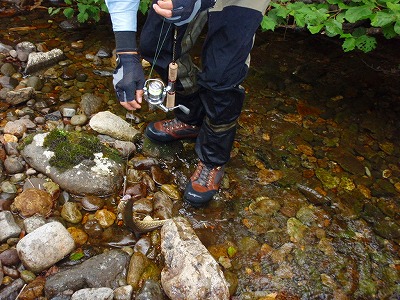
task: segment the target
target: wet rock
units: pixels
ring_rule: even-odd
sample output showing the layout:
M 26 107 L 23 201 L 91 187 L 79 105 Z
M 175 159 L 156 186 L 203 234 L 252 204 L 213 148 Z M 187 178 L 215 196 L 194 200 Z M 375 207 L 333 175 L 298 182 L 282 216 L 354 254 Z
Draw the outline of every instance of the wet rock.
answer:
M 96 56 L 97 56 L 101 58 L 107 58 L 111 57 L 112 53 L 111 53 L 110 49 L 104 48 L 106 47 L 102 47 L 97 51 Z
M 95 211 L 100 209 L 104 206 L 105 202 L 104 199 L 96 196 L 86 195 L 88 196 L 84 196 L 80 201 L 84 210 L 91 211 Z
M 55 48 L 50 51 L 46 52 L 34 52 L 30 53 L 27 59 L 27 65 L 26 65 L 24 73 L 27 74 L 33 73 L 46 67 L 49 67 L 55 64 L 60 61 L 65 57 L 61 49 Z
M 129 165 L 132 165 L 133 168 L 137 170 L 150 170 L 152 166 L 160 164 L 158 163 L 160 162 L 156 159 L 151 157 L 137 157 L 135 156 L 129 161 Z
M 32 76 L 28 78 L 27 82 L 27 86 L 30 87 L 34 88 L 35 91 L 39 91 L 43 88 L 44 84 L 41 78 L 37 76 Z
M 0 214 L 0 229 L 1 227 L 0 236 L 0 240 L 1 242 L 8 239 L 12 237 L 16 237 L 20 234 L 21 230 L 21 229 L 16 223 L 11 212 L 7 211 L 1 211 Z
M 113 290 L 110 288 L 101 287 L 99 288 L 90 288 L 82 289 L 77 291 L 72 295 L 71 300 L 94 300 L 92 299 L 101 300 L 112 300 L 113 298 Z
M 61 211 L 61 215 L 63 219 L 70 223 L 75 224 L 79 223 L 82 220 L 83 216 L 79 209 L 79 207 L 77 203 L 75 202 L 65 202 L 63 206 Z
M 1 181 L 0 187 L 3 193 L 8 194 L 14 194 L 14 196 L 17 192 L 17 187 L 12 182 L 8 181 L 3 181 L 2 183 Z
M 263 197 L 259 197 L 253 202 L 249 205 L 249 210 L 254 213 L 260 216 L 265 217 L 270 217 L 280 209 L 281 205 L 275 200 L 268 198 L 270 197 L 265 197 L 261 196 Z
M 38 214 L 36 214 L 32 216 L 25 219 L 24 220 L 23 222 L 26 233 L 30 233 L 37 229 L 38 228 L 46 224 L 46 219 L 42 216 Z
M 334 176 L 326 170 L 321 168 L 317 168 L 315 172 L 315 173 L 317 177 L 321 182 L 326 189 L 332 189 L 337 187 L 340 181 L 340 180 L 338 177 Z
M 44 286 L 46 279 L 42 276 L 38 276 L 24 288 L 19 297 L 19 299 L 23 300 L 24 299 L 38 299 L 42 297 L 43 296 Z
M 84 225 L 84 229 L 85 231 L 90 237 L 97 238 L 101 236 L 103 232 L 103 228 L 102 227 L 96 219 L 91 219 L 93 220 L 88 220 Z
M 144 282 L 144 283 L 142 287 L 138 293 L 135 298 L 135 300 L 161 300 L 165 298 L 164 294 L 159 283 L 153 279 L 149 279 Z
M 25 282 L 21 279 L 17 279 L 5 287 L 0 291 L 0 299 L 8 300 L 12 300 L 17 299 L 18 294 L 25 284 Z
M 50 298 L 67 290 L 77 291 L 83 288 L 94 288 L 107 287 L 113 289 L 118 288 L 120 280 L 125 278 L 129 261 L 129 255 L 121 250 L 112 250 L 93 257 L 74 267 L 59 272 L 47 278 L 45 289 L 45 293 L 46 297 Z
M 0 79 L 0 84 L 3 88 L 0 91 L 0 99 L 4 99 L 5 100 L 7 96 L 7 93 L 11 91 L 17 86 L 19 82 L 17 79 L 7 76 L 1 76 Z
M 172 200 L 163 192 L 159 191 L 154 194 L 153 200 L 154 204 L 153 205 L 154 209 L 153 213 L 153 217 L 157 219 L 167 219 L 172 218 L 172 214 L 173 204 Z
M 161 190 L 167 194 L 171 199 L 175 200 L 179 200 L 183 197 L 182 196 L 177 186 L 173 184 L 164 184 L 161 186 Z
M 143 254 L 139 252 L 135 252 L 132 256 L 129 264 L 129 268 L 127 276 L 127 283 L 131 285 L 134 290 L 138 290 L 142 285 L 144 281 L 149 278 L 153 278 L 155 280 L 159 279 L 160 272 L 155 264 Z
M 51 167 L 49 161 L 52 154 L 47 151 L 43 146 L 43 141 L 46 134 L 38 134 L 33 137 L 33 142 L 25 147 L 21 152 L 21 154 L 30 166 L 34 168 L 40 172 L 45 174 L 55 182 L 64 190 L 73 194 L 83 195 L 87 194 L 96 195 L 108 195 L 112 194 L 121 187 L 123 180 L 123 176 L 124 170 L 122 165 L 106 158 L 95 158 L 94 161 L 84 161 L 77 167 L 62 172 L 58 171 L 55 167 Z
M 156 184 L 160 185 L 168 183 L 170 180 L 170 174 L 169 174 L 160 168 L 161 167 L 157 165 L 153 165 L 150 169 L 152 177 L 152 178 Z
M 295 242 L 299 242 L 303 239 L 305 235 L 305 231 L 307 230 L 307 227 L 297 219 L 295 218 L 289 218 L 287 222 L 287 231 L 291 239 L 291 241 Z
M 80 247 L 86 243 L 89 237 L 83 230 L 75 227 L 68 227 L 68 229 L 67 230 L 74 240 L 76 246 L 79 247 Z
M 22 88 L 15 91 L 11 91 L 7 92 L 6 97 L 6 102 L 14 106 L 25 102 L 29 100 L 34 97 L 35 93 L 35 90 L 31 87 L 25 87 L 27 88 Z
M 161 249 L 165 259 L 165 266 L 161 274 L 161 282 L 164 290 L 169 298 L 178 300 L 203 299 L 229 299 L 229 292 L 228 285 L 218 264 L 200 241 L 186 219 L 179 217 L 166 223 L 161 230 Z M 206 278 L 214 278 L 210 281 Z
M 345 170 L 355 175 L 359 176 L 363 176 L 365 173 L 365 166 L 353 155 L 340 150 L 340 148 L 338 148 L 331 152 L 327 152 L 327 157 L 334 161 L 335 161 Z
M 133 142 L 116 140 L 114 143 L 113 147 L 118 150 L 122 157 L 128 157 L 131 155 L 136 151 L 136 147 L 134 143 Z
M 29 54 L 35 51 L 36 51 L 36 47 L 33 43 L 26 41 L 19 43 L 16 46 L 17 56 L 19 60 L 24 62 L 28 61 L 28 58 Z
M 5 171 L 9 174 L 14 174 L 23 172 L 25 169 L 23 162 L 20 157 L 16 156 L 9 156 L 5 159 L 4 164 Z
M 13 210 L 17 211 L 24 217 L 29 217 L 38 214 L 44 217 L 48 216 L 52 210 L 53 206 L 53 200 L 50 195 L 50 194 L 45 191 L 31 188 L 24 191 L 16 197 L 12 206 Z
M 105 112 L 100 112 L 94 115 L 90 120 L 89 124 L 92 129 L 102 134 L 108 135 L 112 137 L 120 140 L 129 141 L 133 141 L 136 135 L 140 132 L 130 126 L 130 124 L 121 118 L 114 114 L 108 111 L 103 111 Z
M 17 251 L 15 248 L 11 248 L 1 252 L 0 253 L 0 261 L 3 266 L 13 266 L 17 265 L 20 261 Z
M 14 66 L 10 63 L 5 63 L 1 66 L 0 71 L 4 76 L 8 76 L 11 77 L 15 72 L 16 74 L 16 70 Z
M 139 252 L 143 254 L 143 255 L 147 255 L 148 252 L 151 246 L 151 241 L 149 237 L 145 236 L 141 238 L 140 239 L 135 245 L 134 250 L 135 252 Z
M 70 121 L 72 126 L 81 126 L 86 124 L 88 119 L 89 118 L 85 115 L 83 114 L 79 114 L 72 116 Z
M 115 222 L 116 218 L 116 215 L 112 212 L 106 209 L 102 209 L 97 211 L 96 212 L 94 216 L 94 217 L 103 228 L 107 228 L 111 226 Z
M 133 289 L 131 285 L 126 285 L 116 288 L 114 291 L 114 300 L 131 300 L 132 298 Z M 158 299 L 160 299 L 159 297 Z
M 183 147 L 181 142 L 177 141 L 178 142 L 164 143 L 157 143 L 153 142 L 149 139 L 146 137 L 144 137 L 143 142 L 143 146 L 142 151 L 144 155 L 157 158 L 166 159 L 166 160 L 175 159 L 177 155 L 183 151 Z
M 18 243 L 16 248 L 18 252 L 18 254 L 26 268 L 36 273 L 37 273 L 51 266 L 62 259 L 66 255 L 70 253 L 75 247 L 73 239 L 65 227 L 60 222 L 51 222 L 39 227 L 39 228 L 23 237 Z
M 141 182 L 140 182 L 128 186 L 126 190 L 126 194 L 128 194 L 137 199 L 144 198 L 147 196 L 147 188 L 145 184 Z
M 103 99 L 100 97 L 90 93 L 85 93 L 81 98 L 80 107 L 82 112 L 89 117 L 100 112 L 103 108 L 104 106 Z
M 7 123 L 4 128 L 4 133 L 6 133 L 14 135 L 18 137 L 20 139 L 27 130 L 27 127 L 24 122 L 20 121 L 22 120 L 17 120 L 15 121 L 7 122 Z
M 258 182 L 263 185 L 267 185 L 276 181 L 280 180 L 284 175 L 284 173 L 280 170 L 263 169 L 258 172 Z
M 9 45 L 2 43 L 0 43 L 0 53 L 7 54 L 12 50 L 13 50 L 13 47 Z

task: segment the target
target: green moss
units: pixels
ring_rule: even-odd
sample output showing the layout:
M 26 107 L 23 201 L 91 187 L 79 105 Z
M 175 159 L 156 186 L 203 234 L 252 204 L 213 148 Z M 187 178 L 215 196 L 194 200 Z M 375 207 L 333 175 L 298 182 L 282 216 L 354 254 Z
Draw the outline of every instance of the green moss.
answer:
M 121 163 L 122 159 L 117 150 L 111 148 L 101 143 L 99 139 L 95 136 L 79 132 L 70 132 L 58 129 L 54 129 L 48 134 L 44 140 L 43 146 L 54 152 L 55 154 L 49 161 L 50 165 L 57 168 L 58 170 L 63 171 L 70 169 L 85 160 L 94 160 L 94 153 L 103 153 L 103 156 L 115 161 Z
M 30 134 L 28 135 L 21 140 L 17 148 L 20 151 L 24 149 L 25 147 L 26 146 L 32 143 L 34 135 L 35 134 Z

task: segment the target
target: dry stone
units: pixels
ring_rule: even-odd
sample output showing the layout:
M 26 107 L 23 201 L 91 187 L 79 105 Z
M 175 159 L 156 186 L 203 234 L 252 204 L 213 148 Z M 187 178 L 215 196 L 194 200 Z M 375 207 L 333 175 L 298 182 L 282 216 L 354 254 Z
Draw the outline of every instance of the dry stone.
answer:
M 220 267 L 196 235 L 189 222 L 183 216 L 169 221 L 162 227 L 161 234 L 161 249 L 165 259 L 165 266 L 161 274 L 161 281 L 164 291 L 170 299 L 179 300 L 196 300 L 200 299 L 217 300 L 229 299 L 229 291 L 227 282 Z

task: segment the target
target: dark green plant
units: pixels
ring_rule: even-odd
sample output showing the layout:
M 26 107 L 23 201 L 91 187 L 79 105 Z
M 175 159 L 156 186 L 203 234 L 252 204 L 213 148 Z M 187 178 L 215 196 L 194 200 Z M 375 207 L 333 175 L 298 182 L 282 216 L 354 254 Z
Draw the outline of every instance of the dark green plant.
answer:
M 324 34 L 330 37 L 338 37 L 344 40 L 342 47 L 345 52 L 358 49 L 364 52 L 368 52 L 375 49 L 377 42 L 375 37 L 369 34 L 372 32 L 379 31 L 388 39 L 400 35 L 400 0 L 358 0 L 354 1 L 338 0 L 327 0 L 322 3 L 318 1 L 311 3 L 306 3 L 299 1 L 275 0 L 271 5 L 261 24 L 263 30 L 273 30 L 278 27 L 299 27 L 308 29 L 313 34 L 319 33 Z M 370 30 L 374 28 L 378 30 Z
M 54 156 L 51 157 L 49 161 L 50 165 L 56 167 L 58 170 L 63 171 L 70 169 L 85 160 L 92 160 L 95 158 L 94 153 L 103 153 L 104 156 L 117 162 L 121 163 L 122 159 L 118 152 L 114 149 L 102 144 L 96 136 L 91 135 L 79 132 L 70 132 L 58 129 L 54 129 L 45 137 L 43 146 L 54 152 Z
M 63 0 L 69 6 L 65 8 L 60 8 L 49 7 L 48 11 L 50 15 L 54 15 L 58 13 L 62 10 L 64 15 L 68 18 L 75 16 L 76 11 L 78 12 L 76 16 L 78 21 L 81 23 L 84 23 L 93 20 L 97 22 L 100 20 L 101 12 L 108 12 L 108 10 L 104 0 Z
M 344 40 L 342 46 L 344 51 L 351 51 L 357 49 L 364 52 L 368 52 L 376 48 L 377 43 L 376 39 L 371 33 L 378 33 L 382 34 L 389 39 L 400 35 L 400 0 L 357 0 L 353 1 L 343 0 L 330 0 L 322 1 L 318 0 L 310 1 L 280 0 L 272 0 L 271 4 L 266 13 L 262 21 L 261 26 L 262 30 L 274 30 L 279 27 L 294 28 L 296 27 L 305 28 L 312 34 L 325 34 L 330 37 L 337 37 Z M 77 18 L 79 22 L 86 22 L 90 20 L 98 21 L 100 17 L 101 12 L 108 12 L 104 0 L 64 0 L 68 7 L 63 9 L 64 15 L 69 18 L 73 17 L 78 10 Z M 141 0 L 139 7 L 141 13 L 146 14 L 151 4 L 151 0 Z M 48 12 L 52 15 L 60 12 L 61 8 L 56 8 L 50 7 Z

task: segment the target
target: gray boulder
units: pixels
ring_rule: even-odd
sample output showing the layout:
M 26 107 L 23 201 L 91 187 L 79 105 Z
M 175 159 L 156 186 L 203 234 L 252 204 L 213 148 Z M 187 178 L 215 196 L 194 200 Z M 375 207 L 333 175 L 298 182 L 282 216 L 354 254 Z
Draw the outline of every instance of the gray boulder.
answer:
M 110 159 L 97 156 L 94 160 L 84 161 L 71 169 L 62 172 L 49 165 L 49 160 L 55 154 L 43 147 L 43 143 L 45 136 L 49 133 L 41 133 L 35 135 L 32 142 L 21 151 L 21 155 L 30 166 L 38 171 L 47 175 L 63 189 L 73 194 L 84 195 L 98 195 L 103 196 L 112 194 L 118 191 L 122 185 L 123 181 L 124 169 L 123 165 Z
M 93 257 L 85 261 L 81 264 L 55 274 L 47 278 L 45 286 L 45 294 L 47 298 L 51 299 L 54 295 L 59 294 L 66 290 L 70 290 L 77 291 L 86 288 L 94 288 L 107 287 L 115 290 L 119 285 L 119 280 L 125 280 L 130 257 L 127 253 L 121 250 L 112 250 Z

